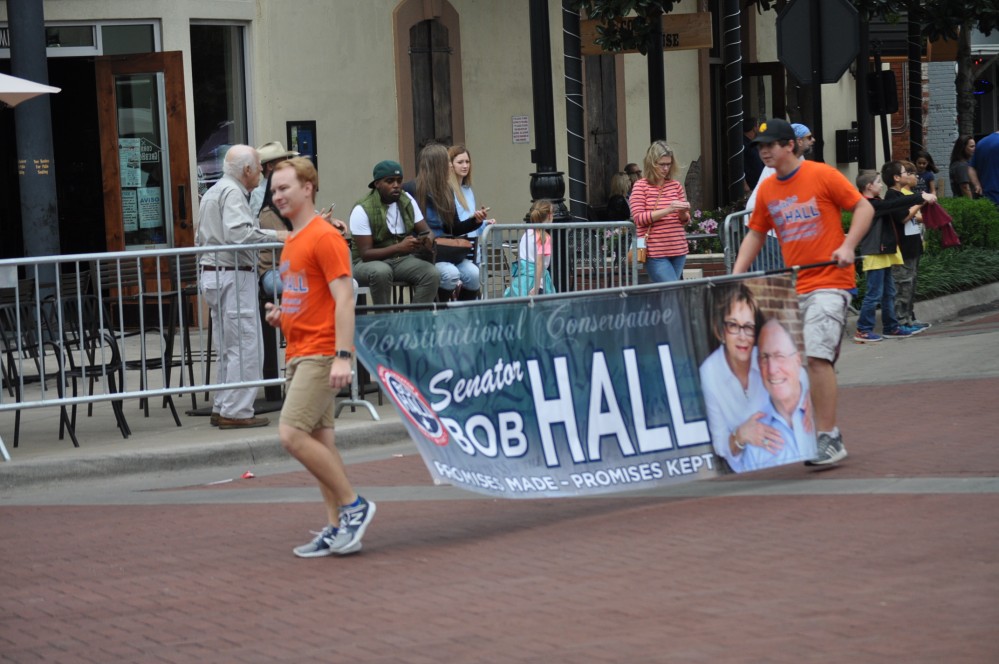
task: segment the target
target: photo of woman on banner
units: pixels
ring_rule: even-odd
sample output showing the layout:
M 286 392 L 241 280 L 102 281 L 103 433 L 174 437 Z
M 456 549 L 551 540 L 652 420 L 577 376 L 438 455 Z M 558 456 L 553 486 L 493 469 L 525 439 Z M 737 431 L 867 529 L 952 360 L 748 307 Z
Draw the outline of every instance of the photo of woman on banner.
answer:
M 815 451 L 815 433 L 808 393 L 808 382 L 799 346 L 785 325 L 775 317 L 766 320 L 749 285 L 743 282 L 715 287 L 711 293 L 711 327 L 717 347 L 700 365 L 701 386 L 714 450 L 734 472 L 745 472 L 809 459 Z M 771 280 L 755 280 L 766 286 Z
M 511 266 L 511 282 L 504 292 L 504 297 L 514 297 L 531 296 L 556 293 L 549 269 L 552 258 L 552 238 L 550 232 L 543 229 L 538 230 L 528 229 L 518 241 L 518 261 Z M 554 206 L 549 200 L 541 199 L 533 204 L 529 214 L 530 224 L 553 223 Z

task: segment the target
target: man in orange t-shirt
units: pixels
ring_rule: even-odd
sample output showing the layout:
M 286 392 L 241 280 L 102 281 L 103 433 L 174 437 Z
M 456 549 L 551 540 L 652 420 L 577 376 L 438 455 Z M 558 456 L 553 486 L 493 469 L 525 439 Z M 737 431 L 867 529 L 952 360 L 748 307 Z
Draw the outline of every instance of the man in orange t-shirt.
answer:
M 326 507 L 328 524 L 309 542 L 293 549 L 298 557 L 316 557 L 359 552 L 362 537 L 375 512 L 375 504 L 357 495 L 348 478 L 334 438 L 334 394 L 350 384 L 353 371 L 354 293 L 349 249 L 343 237 L 315 211 L 315 195 L 318 189 L 318 175 L 310 160 L 298 157 L 277 164 L 271 182 L 273 204 L 294 226 L 282 253 L 280 268 L 283 291 L 280 307 L 268 302 L 266 319 L 274 327 L 280 326 L 287 340 L 286 359 L 287 392 L 280 417 L 279 436 L 285 449 L 317 479 Z
M 796 286 L 804 325 L 804 340 L 811 394 L 818 433 L 818 455 L 805 465 L 825 466 L 839 462 L 848 456 L 836 420 L 837 382 L 834 365 L 839 353 L 850 296 L 848 290 L 855 287 L 854 249 L 870 228 L 874 209 L 841 173 L 828 165 L 804 160 L 796 154 L 797 140 L 793 127 L 783 119 L 771 119 L 760 125 L 760 131 L 753 140 L 765 164 L 776 170 L 776 175 L 761 182 L 748 233 L 742 243 L 733 269 L 734 273 L 745 273 L 759 252 L 768 231 L 775 229 L 786 266 L 799 266 L 832 261 L 836 264 L 803 270 L 798 274 Z M 844 235 L 841 224 L 841 210 L 852 210 L 853 216 L 849 233 Z

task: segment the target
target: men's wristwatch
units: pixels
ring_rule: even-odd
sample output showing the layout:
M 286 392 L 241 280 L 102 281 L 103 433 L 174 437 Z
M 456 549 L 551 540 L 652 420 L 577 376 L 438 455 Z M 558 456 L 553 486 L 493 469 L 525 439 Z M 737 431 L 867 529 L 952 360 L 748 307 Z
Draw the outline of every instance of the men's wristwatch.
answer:
M 353 358 L 353 352 L 346 350 L 340 350 L 336 352 L 335 358 L 338 358 L 350 360 Z

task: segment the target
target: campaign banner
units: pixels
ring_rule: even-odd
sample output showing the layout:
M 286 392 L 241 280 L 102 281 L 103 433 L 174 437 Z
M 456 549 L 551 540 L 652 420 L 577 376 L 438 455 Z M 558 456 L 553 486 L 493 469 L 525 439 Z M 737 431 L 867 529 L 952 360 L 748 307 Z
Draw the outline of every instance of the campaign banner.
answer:
M 585 297 L 547 296 L 534 299 L 486 301 L 442 309 L 369 314 L 356 317 L 357 354 L 396 406 L 435 481 L 498 497 L 517 498 L 573 496 L 636 490 L 814 458 L 814 433 L 807 404 L 807 384 L 801 385 L 800 323 L 796 298 L 788 278 L 768 277 L 717 285 L 708 282 L 589 294 Z M 769 349 L 763 364 L 783 369 L 770 383 L 783 391 L 777 402 L 794 408 L 773 408 L 759 367 L 757 335 L 783 341 Z M 780 328 L 767 336 L 765 323 Z M 702 380 L 713 390 L 706 399 Z M 735 391 L 742 395 L 734 404 L 730 398 Z

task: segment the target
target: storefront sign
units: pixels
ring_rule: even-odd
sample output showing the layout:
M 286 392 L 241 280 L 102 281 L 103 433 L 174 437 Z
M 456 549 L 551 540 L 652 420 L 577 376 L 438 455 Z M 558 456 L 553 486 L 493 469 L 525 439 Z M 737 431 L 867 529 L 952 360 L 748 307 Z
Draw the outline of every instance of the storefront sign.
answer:
M 707 12 L 681 14 L 663 14 L 662 24 L 664 51 L 670 51 L 711 48 L 713 46 L 712 15 Z M 598 35 L 597 29 L 599 22 L 595 20 L 581 20 L 580 25 L 581 55 L 604 55 L 611 54 L 596 43 Z M 625 50 L 620 53 L 638 53 L 638 50 Z

